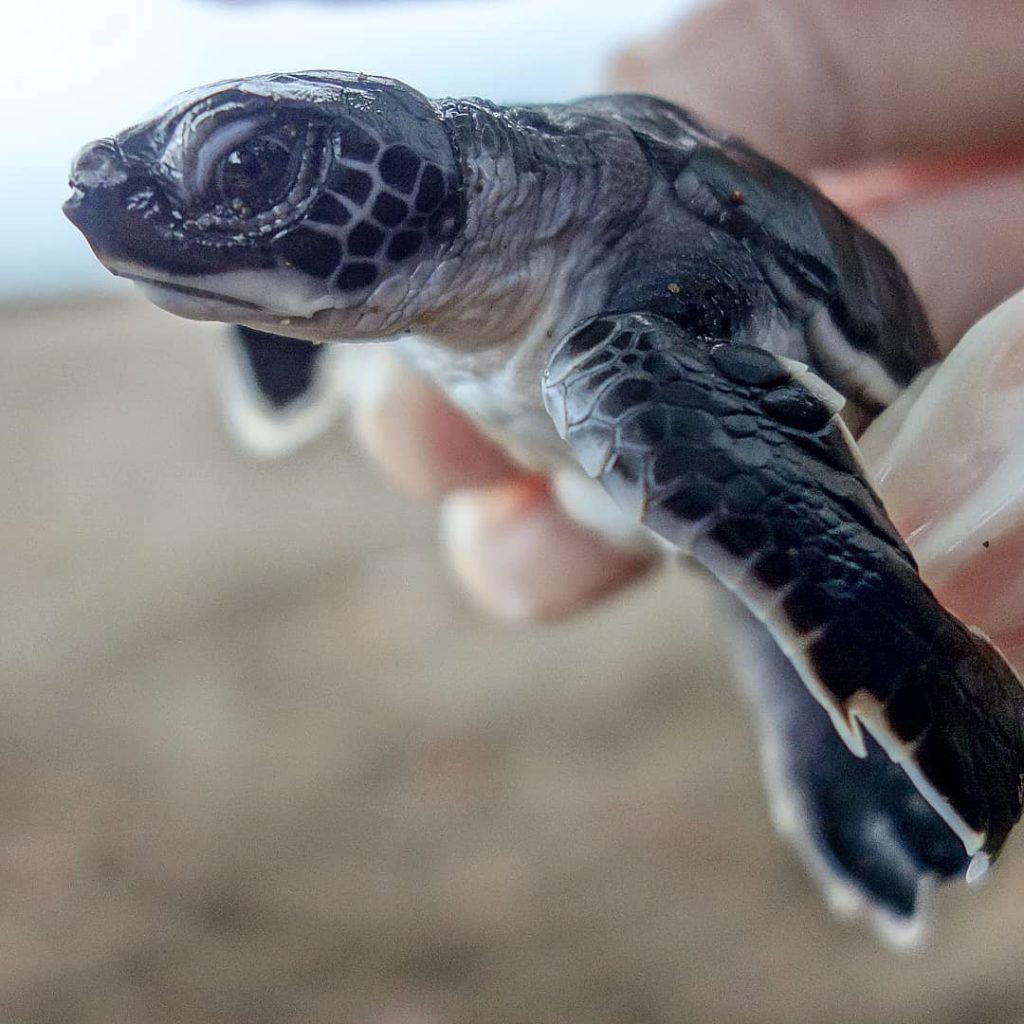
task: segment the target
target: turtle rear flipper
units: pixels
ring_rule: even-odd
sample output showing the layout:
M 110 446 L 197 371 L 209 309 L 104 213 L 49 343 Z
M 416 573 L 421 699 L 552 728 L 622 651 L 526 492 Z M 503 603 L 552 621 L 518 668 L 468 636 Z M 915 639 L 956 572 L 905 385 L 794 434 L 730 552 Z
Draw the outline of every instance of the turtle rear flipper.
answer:
M 232 432 L 242 445 L 257 455 L 276 456 L 287 454 L 322 434 L 339 415 L 344 406 L 345 386 L 340 365 L 344 358 L 341 346 L 303 341 L 237 325 L 230 328 L 221 377 L 225 418 Z
M 904 771 L 868 736 L 864 758 L 855 757 L 837 735 L 826 712 L 810 694 L 791 663 L 761 624 L 732 600 L 738 642 L 736 653 L 739 672 L 754 702 L 760 729 L 764 780 L 775 825 L 794 847 L 825 893 L 833 910 L 845 916 L 866 916 L 893 945 L 913 945 L 921 938 L 928 891 L 933 882 L 965 875 L 970 859 L 958 837 L 918 792 Z
M 596 317 L 570 333 L 556 348 L 545 371 L 545 403 L 557 426 L 586 470 L 651 530 L 710 569 L 764 625 L 853 754 L 868 755 L 862 724 L 906 775 L 918 792 L 957 835 L 972 860 L 969 877 L 981 872 L 1021 815 L 1024 762 L 1024 692 L 1015 674 L 989 643 L 942 608 L 920 578 L 912 556 L 867 481 L 832 393 L 817 377 L 756 347 L 703 337 L 664 317 L 641 312 Z

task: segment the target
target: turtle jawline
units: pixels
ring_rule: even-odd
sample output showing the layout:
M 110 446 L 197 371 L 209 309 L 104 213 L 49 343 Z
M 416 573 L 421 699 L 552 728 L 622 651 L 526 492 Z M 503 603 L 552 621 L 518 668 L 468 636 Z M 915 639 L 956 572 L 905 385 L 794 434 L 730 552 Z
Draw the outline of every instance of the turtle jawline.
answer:
M 267 312 L 259 305 L 206 290 L 141 275 L 122 272 L 118 275 L 138 283 L 196 298 L 210 300 L 234 306 L 246 310 L 265 313 Z

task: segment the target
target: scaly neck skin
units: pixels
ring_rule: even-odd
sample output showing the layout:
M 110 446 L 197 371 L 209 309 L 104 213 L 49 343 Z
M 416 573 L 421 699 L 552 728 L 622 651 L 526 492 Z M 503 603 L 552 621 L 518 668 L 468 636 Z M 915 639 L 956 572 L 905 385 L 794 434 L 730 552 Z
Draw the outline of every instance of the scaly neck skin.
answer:
M 600 225 L 608 157 L 595 151 L 586 133 L 568 130 L 555 119 L 557 110 L 500 108 L 478 101 L 455 100 L 439 102 L 437 110 L 451 137 L 464 179 L 466 214 L 464 226 L 422 285 L 411 330 L 460 351 L 501 348 L 557 326 L 567 309 L 576 305 L 575 297 L 566 295 L 568 281 L 581 273 L 582 254 L 592 252 Z
M 487 435 L 507 448 L 522 464 L 538 470 L 566 463 L 566 450 L 542 404 L 541 379 L 551 348 L 570 326 L 605 309 L 618 263 L 609 258 L 648 197 L 647 170 L 632 134 L 612 119 L 565 107 L 533 109 L 498 108 L 476 101 L 447 101 L 436 108 L 449 133 L 462 172 L 467 214 L 463 228 L 436 266 L 446 274 L 443 287 L 431 295 L 428 284 L 415 298 L 423 313 L 410 319 L 415 337 L 400 343 L 406 357 L 441 388 Z

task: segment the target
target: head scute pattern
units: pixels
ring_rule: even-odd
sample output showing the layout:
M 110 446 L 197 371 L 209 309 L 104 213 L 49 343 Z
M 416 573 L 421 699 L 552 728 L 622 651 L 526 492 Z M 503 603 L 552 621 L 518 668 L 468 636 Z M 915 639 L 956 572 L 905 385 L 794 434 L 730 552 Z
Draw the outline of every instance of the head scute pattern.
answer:
M 332 164 L 316 202 L 310 207 L 306 219 L 282 236 L 278 244 L 287 264 L 326 281 L 343 293 L 367 288 L 387 274 L 390 265 L 403 263 L 420 253 L 427 241 L 446 241 L 456 233 L 458 202 L 451 199 L 457 192 L 457 184 L 438 163 L 420 156 L 413 147 L 401 142 L 389 143 L 371 128 L 344 117 L 333 126 Z

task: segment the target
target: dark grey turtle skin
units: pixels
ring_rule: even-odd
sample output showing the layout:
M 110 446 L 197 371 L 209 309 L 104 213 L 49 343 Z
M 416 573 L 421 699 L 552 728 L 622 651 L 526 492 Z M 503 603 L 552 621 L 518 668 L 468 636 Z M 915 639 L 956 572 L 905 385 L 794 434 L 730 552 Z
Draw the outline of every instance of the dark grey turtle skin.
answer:
M 697 559 L 730 590 L 737 605 L 743 672 L 758 700 L 767 778 L 775 816 L 840 909 L 865 911 L 898 939 L 916 933 L 922 889 L 937 879 L 980 876 L 1021 814 L 1024 771 L 1024 694 L 1014 673 L 990 644 L 936 603 L 868 480 L 851 437 L 937 355 L 928 325 L 905 277 L 888 251 L 808 184 L 666 101 L 620 94 L 549 106 L 502 107 L 476 99 L 431 100 L 393 80 L 338 72 L 307 72 L 219 83 L 175 100 L 159 117 L 84 148 L 74 163 L 67 212 L 109 270 L 141 282 L 156 303 L 181 315 L 238 324 L 234 345 L 250 394 L 270 419 L 311 399 L 332 348 L 309 341 L 391 339 L 470 416 L 525 464 L 579 484 L 584 475 L 601 483 L 612 504 L 593 487 L 571 511 Z

